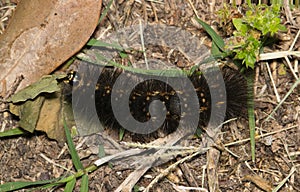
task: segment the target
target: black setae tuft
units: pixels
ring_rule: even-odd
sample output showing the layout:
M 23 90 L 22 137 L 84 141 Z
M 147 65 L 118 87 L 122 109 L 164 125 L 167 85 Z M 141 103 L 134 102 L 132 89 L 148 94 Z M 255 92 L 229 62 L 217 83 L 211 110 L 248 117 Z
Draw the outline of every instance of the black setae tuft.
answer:
M 89 76 L 95 74 L 100 74 L 94 90 L 95 104 L 99 120 L 106 128 L 120 128 L 122 127 L 115 117 L 111 103 L 123 97 L 124 89 L 115 90 L 117 94 L 117 98 L 112 98 L 112 92 L 116 81 L 121 74 L 125 74 L 129 81 L 123 81 L 124 87 L 130 81 L 137 85 L 131 91 L 128 102 L 119 108 L 129 105 L 130 111 L 130 115 L 136 120 L 140 122 L 145 122 L 149 121 L 151 117 L 149 109 L 150 104 L 155 100 L 160 100 L 165 106 L 166 119 L 160 128 L 164 133 L 170 133 L 175 131 L 183 114 L 181 114 L 183 107 L 180 102 L 179 95 L 187 99 L 191 94 L 182 90 L 175 90 L 169 85 L 167 81 L 162 81 L 154 79 L 149 79 L 140 83 L 141 74 L 137 74 L 112 67 L 106 67 L 101 69 L 93 65 L 86 65 L 87 72 L 83 74 L 75 74 L 80 77 L 79 82 L 74 83 L 73 87 L 73 91 L 85 91 L 81 88 L 89 85 Z M 230 68 L 224 67 L 222 70 L 222 77 L 209 72 L 205 76 L 200 72 L 196 72 L 192 75 L 188 77 L 193 84 L 199 103 L 199 122 L 185 122 L 183 126 L 193 126 L 198 123 L 197 127 L 202 128 L 206 126 L 211 116 L 212 105 L 218 105 L 226 107 L 226 119 L 238 116 L 246 117 L 247 90 L 246 81 L 242 75 L 237 71 Z M 222 100 L 215 104 L 211 103 L 211 89 L 216 89 L 218 94 Z M 222 93 L 218 93 L 220 77 L 224 79 L 226 89 L 226 93 Z M 88 111 L 82 109 L 82 115 L 88 117 Z M 208 86 L 208 81 L 206 78 L 210 79 L 210 86 Z M 185 87 L 183 80 L 182 87 Z M 155 103 L 153 109 L 155 112 Z M 83 106 L 79 108 L 85 108 Z M 143 130 L 145 127 L 141 127 Z M 170 80 L 175 77 L 170 78 Z

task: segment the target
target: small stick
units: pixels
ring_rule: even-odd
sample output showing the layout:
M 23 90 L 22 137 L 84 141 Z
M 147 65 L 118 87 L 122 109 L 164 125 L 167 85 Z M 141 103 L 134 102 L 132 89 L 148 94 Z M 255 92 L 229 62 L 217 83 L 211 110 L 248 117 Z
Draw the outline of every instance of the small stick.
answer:
M 280 99 L 281 100 L 276 87 L 273 77 L 271 73 L 271 72 L 268 62 L 266 62 L 267 70 L 271 80 L 276 97 L 278 103 L 279 101 L 280 103 Z
M 140 31 L 140 35 L 142 47 L 142 50 L 144 57 L 146 68 L 148 71 L 149 69 L 149 67 L 146 53 L 144 40 L 143 31 L 143 25 L 141 20 L 139 20 Z

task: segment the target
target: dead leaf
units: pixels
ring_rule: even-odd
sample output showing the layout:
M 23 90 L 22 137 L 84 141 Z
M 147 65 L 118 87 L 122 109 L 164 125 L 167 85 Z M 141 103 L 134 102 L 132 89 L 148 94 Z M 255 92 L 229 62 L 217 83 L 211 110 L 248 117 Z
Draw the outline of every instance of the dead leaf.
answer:
M 0 92 L 3 97 L 5 89 L 9 89 L 17 76 L 23 75 L 24 79 L 19 86 L 17 90 L 18 91 L 36 81 L 44 75 L 49 74 L 70 57 L 81 49 L 88 40 L 96 27 L 100 12 L 102 0 L 66 0 L 62 1 L 56 0 L 41 1 L 37 0 L 22 0 L 18 5 L 14 14 L 4 34 L 0 36 L 0 82 L 1 80 Z
M 45 132 L 49 138 L 54 139 L 60 142 L 66 141 L 65 140 L 65 135 L 63 127 L 63 118 L 65 118 L 65 115 L 63 115 L 63 106 L 62 97 L 60 93 L 56 93 L 56 97 L 50 98 L 45 100 L 45 101 L 40 112 L 39 118 L 36 126 L 36 130 Z
M 23 128 L 23 129 L 32 133 L 35 130 L 39 116 L 41 108 L 45 99 L 44 97 L 38 97 L 37 99 L 33 100 L 29 100 L 24 103 L 20 104 L 15 104 L 17 105 L 11 104 L 10 106 L 10 110 L 12 113 L 20 118 L 20 120 L 18 123 L 19 126 Z
M 15 94 L 11 96 L 8 100 L 8 102 L 12 102 L 15 103 L 19 102 L 23 102 L 30 99 L 33 99 L 42 93 L 53 93 L 61 90 L 58 84 L 58 79 L 61 79 L 66 77 L 66 75 L 48 75 L 43 77 L 42 76 L 41 80 L 37 82 L 32 84 Z
M 265 191 L 270 192 L 272 191 L 272 187 L 268 181 L 261 177 L 257 175 L 247 175 L 241 180 L 245 180 L 253 182 L 254 184 L 260 188 Z
M 10 99 L 13 103 L 10 104 L 10 110 L 14 115 L 18 116 L 20 120 L 17 124 L 26 131 L 32 132 L 36 130 L 45 132 L 49 138 L 54 139 L 60 142 L 65 141 L 65 136 L 63 126 L 63 120 L 65 119 L 68 126 L 71 127 L 74 123 L 71 105 L 72 104 L 66 101 L 64 96 L 62 93 L 63 81 L 60 79 L 66 76 L 64 75 L 46 75 L 39 81 L 25 88 L 17 93 Z

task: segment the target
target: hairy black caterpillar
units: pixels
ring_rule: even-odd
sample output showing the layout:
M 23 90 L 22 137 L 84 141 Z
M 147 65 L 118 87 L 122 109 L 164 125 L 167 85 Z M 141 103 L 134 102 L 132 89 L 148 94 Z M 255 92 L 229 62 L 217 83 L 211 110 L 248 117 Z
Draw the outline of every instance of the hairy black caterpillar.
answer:
M 105 128 L 121 128 L 122 126 L 115 117 L 112 107 L 112 102 L 122 98 L 125 91 L 121 89 L 115 90 L 115 97 L 112 97 L 112 92 L 117 80 L 121 74 L 126 76 L 128 80 L 137 83 L 131 91 L 127 105 L 129 105 L 130 113 L 128 116 L 132 116 L 137 122 L 148 122 L 151 118 L 149 105 L 152 103 L 152 110 L 156 110 L 156 103 L 153 104 L 153 101 L 158 100 L 164 104 L 164 108 L 165 120 L 159 128 L 159 130 L 166 134 L 173 132 L 177 129 L 180 119 L 186 114 L 182 114 L 182 110 L 184 106 L 180 103 L 179 95 L 184 99 L 189 97 L 190 93 L 184 90 L 175 90 L 168 84 L 168 80 L 164 81 L 160 81 L 155 79 L 149 79 L 141 82 L 139 78 L 142 75 L 112 67 L 101 67 L 90 64 L 81 67 L 85 68 L 83 74 L 76 74 L 73 83 L 73 92 L 81 94 L 85 92 L 89 86 L 93 87 L 88 95 L 91 97 L 83 99 L 94 99 L 94 104 L 96 108 L 97 117 Z M 222 77 L 216 75 L 212 72 L 207 75 L 214 80 L 212 85 L 208 86 L 207 80 L 200 72 L 196 72 L 187 78 L 192 82 L 196 94 L 198 98 L 199 106 L 198 112 L 199 118 L 199 122 L 185 121 L 183 125 L 186 128 L 193 126 L 200 128 L 204 128 L 207 124 L 211 116 L 212 105 L 211 100 L 210 89 L 214 89 L 218 90 L 219 83 L 219 78 L 223 78 L 225 83 L 226 91 L 226 95 L 220 95 L 223 100 L 217 103 L 217 107 L 226 107 L 226 118 L 238 116 L 244 116 L 246 111 L 247 91 L 246 81 L 243 76 L 237 71 L 227 67 L 222 68 Z M 90 115 L 89 107 L 85 106 L 77 106 L 83 119 L 94 119 Z M 99 77 L 94 84 L 90 82 L 93 75 Z M 128 82 L 124 81 L 120 84 L 125 86 Z M 78 101 L 73 101 L 73 105 L 77 105 Z M 141 129 L 147 129 L 147 127 L 138 127 Z M 119 106 L 120 110 L 125 106 Z M 183 83 L 182 88 L 186 87 Z M 180 80 L 177 82 L 184 82 Z

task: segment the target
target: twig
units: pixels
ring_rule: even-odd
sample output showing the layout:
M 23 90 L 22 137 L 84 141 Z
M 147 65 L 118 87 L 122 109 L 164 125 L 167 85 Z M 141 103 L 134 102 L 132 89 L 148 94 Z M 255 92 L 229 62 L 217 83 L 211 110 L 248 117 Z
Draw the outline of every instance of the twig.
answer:
M 290 171 L 290 172 L 287 177 L 280 182 L 277 187 L 276 187 L 271 191 L 273 192 L 277 192 L 287 181 L 294 173 L 296 171 L 296 167 L 298 166 L 293 166 Z
M 191 6 L 193 11 L 197 18 L 201 18 L 198 16 L 198 14 L 191 0 L 188 0 L 190 5 Z
M 298 80 L 298 77 L 295 72 L 288 57 L 286 56 L 284 57 L 286 61 L 287 62 L 290 69 L 292 73 L 296 80 L 297 78 Z
M 131 149 L 129 150 L 123 151 L 119 153 L 107 156 L 106 156 L 95 161 L 93 164 L 97 166 L 97 167 L 109 161 L 116 159 L 123 158 L 139 154 L 145 150 L 137 149 Z
M 281 101 L 270 114 L 264 121 L 268 121 L 269 119 L 277 110 L 283 103 L 293 91 L 298 85 L 300 82 L 300 77 L 293 85 Z
M 169 182 L 173 187 L 175 189 L 179 191 L 195 191 L 204 192 L 208 192 L 208 190 L 204 188 L 196 187 L 190 187 L 182 186 L 178 186 L 173 183 L 169 181 Z
M 47 161 L 52 164 L 65 170 L 68 172 L 72 172 L 70 173 L 75 174 L 73 171 L 61 165 L 56 163 L 52 160 L 43 154 L 41 152 L 40 156 Z
M 287 56 L 293 56 L 300 57 L 300 51 L 278 51 L 280 52 L 264 53 L 263 53 L 259 55 L 259 59 L 260 61 L 267 60 L 282 58 L 286 57 Z
M 284 129 L 282 129 L 272 132 L 260 135 L 255 137 L 255 139 L 261 138 L 271 135 L 284 131 L 292 129 L 297 127 L 299 125 L 295 125 L 295 126 L 288 127 Z M 226 147 L 234 145 L 239 144 L 246 142 L 250 140 L 250 138 L 248 138 L 246 139 L 241 140 L 234 142 L 225 144 L 224 146 Z
M 267 70 L 268 72 L 273 86 L 274 92 L 276 96 L 277 102 L 280 102 L 280 97 L 277 90 L 273 77 L 269 66 L 268 62 L 266 62 Z
M 289 0 L 284 0 L 283 3 L 284 8 L 287 20 L 294 26 L 296 25 L 295 21 L 293 19 L 292 14 L 290 10 Z
M 188 156 L 187 156 L 180 160 L 174 163 L 166 169 L 164 170 L 153 180 L 151 182 L 144 191 L 145 192 L 149 192 L 149 191 L 153 186 L 155 184 L 162 178 L 170 173 L 170 171 L 174 170 L 178 165 L 204 152 L 200 150 L 201 151 L 198 151 Z
M 126 191 L 130 191 L 136 183 L 144 174 L 149 169 L 156 163 L 157 163 L 159 159 L 158 160 L 157 156 L 165 153 L 166 151 L 166 149 L 160 149 L 154 153 L 149 151 L 151 156 L 148 157 L 146 161 L 144 159 L 138 160 L 133 163 L 138 163 L 141 165 L 131 173 L 130 174 L 115 191 L 115 192 Z M 184 139 L 184 135 L 179 134 L 177 130 L 176 132 L 169 135 L 168 137 L 162 139 L 165 141 L 165 145 L 170 145 L 168 146 L 174 145 L 179 142 L 183 137 Z M 165 163 L 165 161 L 171 159 L 163 159 Z M 171 156 L 171 158 L 174 158 L 174 156 Z M 141 162 L 141 160 L 144 160 L 144 161 Z M 153 158 L 150 157 L 153 156 Z
M 132 147 L 146 149 L 144 148 L 149 149 L 160 149 L 177 150 L 191 150 L 195 149 L 195 150 L 198 148 L 191 146 L 187 147 L 185 146 L 176 145 L 172 146 L 162 145 L 156 145 L 150 144 L 144 143 L 146 144 L 139 143 L 125 142 L 121 142 L 121 144 L 123 144 L 128 147 Z
M 300 34 L 300 30 L 298 30 L 298 31 L 293 42 L 292 43 L 289 49 L 289 51 L 293 51 L 292 50 L 294 47 L 298 39 Z
M 179 166 L 183 173 L 185 178 L 186 179 L 188 184 L 190 185 L 188 186 L 195 187 L 199 187 L 197 182 L 193 174 L 188 166 L 186 162 L 183 163 L 179 165 Z
M 148 71 L 149 69 L 149 67 L 146 53 L 145 49 L 145 45 L 143 33 L 143 25 L 141 20 L 139 20 L 140 34 L 141 43 L 142 47 L 142 50 L 144 57 L 146 68 Z
M 292 51 L 298 39 L 300 34 L 300 30 L 299 30 L 295 38 L 288 51 L 284 51 L 268 53 L 264 53 L 259 55 L 259 59 L 260 61 L 264 60 L 268 60 L 281 58 L 285 58 L 285 59 L 287 62 L 289 67 L 292 72 L 293 76 L 297 79 L 298 79 L 298 77 L 295 71 L 292 66 L 288 57 L 289 56 L 293 56 L 300 57 L 300 51 Z

